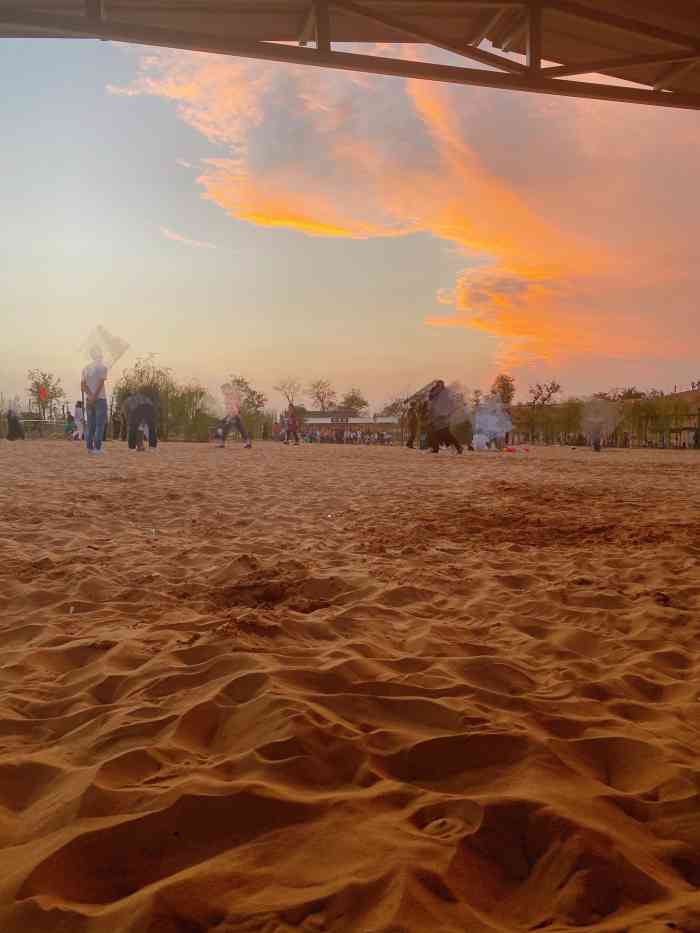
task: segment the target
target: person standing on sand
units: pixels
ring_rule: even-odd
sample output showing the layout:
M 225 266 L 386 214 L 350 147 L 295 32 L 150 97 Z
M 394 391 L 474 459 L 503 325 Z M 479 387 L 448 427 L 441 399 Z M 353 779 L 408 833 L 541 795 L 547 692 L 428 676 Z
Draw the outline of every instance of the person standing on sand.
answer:
M 252 449 L 252 443 L 250 437 L 247 432 L 240 415 L 227 415 L 221 422 L 215 433 L 221 448 L 225 447 L 225 442 L 228 435 L 232 430 L 236 430 L 241 436 L 244 442 L 244 449 Z
M 427 410 L 428 420 L 428 430 L 432 454 L 438 454 L 441 443 L 447 446 L 454 446 L 458 454 L 462 454 L 463 450 L 461 445 L 451 432 L 450 419 L 454 405 L 452 397 L 443 380 L 437 380 L 430 390 L 428 396 Z
M 83 405 L 82 401 L 76 401 L 74 410 L 75 432 L 74 439 L 81 440 L 81 441 L 85 439 L 85 423 Z
M 16 411 L 14 407 L 10 407 L 7 412 L 8 431 L 7 432 L 7 440 L 12 441 L 19 439 L 25 439 L 24 429 Z
M 418 409 L 416 401 L 412 401 L 409 406 L 406 416 L 406 420 L 408 435 L 408 439 L 406 444 L 407 448 L 413 449 L 418 431 Z
M 234 430 L 240 434 L 244 442 L 244 449 L 252 449 L 251 439 L 246 429 L 241 416 L 241 406 L 242 402 L 240 390 L 233 383 L 225 383 L 221 388 L 224 399 L 226 413 L 216 430 L 215 435 L 219 441 L 218 447 L 224 448 L 228 433 Z
M 102 357 L 102 351 L 98 346 L 94 346 L 89 353 L 93 362 L 83 369 L 81 381 L 81 389 L 86 395 L 87 428 L 86 439 L 87 452 L 94 454 L 103 454 L 102 443 L 107 420 L 108 410 L 105 386 L 108 371 Z
M 296 412 L 293 404 L 290 401 L 286 414 L 287 425 L 286 430 L 285 445 L 288 445 L 290 440 L 290 436 L 293 436 L 295 441 L 295 446 L 299 446 L 298 424 Z

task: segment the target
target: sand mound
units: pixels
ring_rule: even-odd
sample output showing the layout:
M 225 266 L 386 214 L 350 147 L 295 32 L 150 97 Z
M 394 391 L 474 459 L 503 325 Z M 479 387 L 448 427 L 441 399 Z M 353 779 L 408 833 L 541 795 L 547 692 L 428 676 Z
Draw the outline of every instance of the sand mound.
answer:
M 5 933 L 324 933 L 448 933 L 587 928 L 602 933 L 700 931 L 700 690 L 697 685 L 700 625 L 700 472 L 693 453 L 532 451 L 529 457 L 440 457 L 435 463 L 406 450 L 258 445 L 243 458 L 240 450 L 165 444 L 156 456 L 133 457 L 118 444 L 99 462 L 69 443 L 0 444 L 0 647 L 0 929 Z M 84 491 L 84 514 L 75 515 L 75 487 Z

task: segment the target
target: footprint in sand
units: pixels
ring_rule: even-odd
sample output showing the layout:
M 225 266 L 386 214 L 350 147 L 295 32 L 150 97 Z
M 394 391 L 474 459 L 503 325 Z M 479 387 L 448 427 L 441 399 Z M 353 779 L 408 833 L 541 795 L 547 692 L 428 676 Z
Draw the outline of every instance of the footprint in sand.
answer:
M 433 821 L 422 829 L 426 834 L 446 840 L 459 838 L 470 830 L 462 821 L 454 818 L 441 818 Z

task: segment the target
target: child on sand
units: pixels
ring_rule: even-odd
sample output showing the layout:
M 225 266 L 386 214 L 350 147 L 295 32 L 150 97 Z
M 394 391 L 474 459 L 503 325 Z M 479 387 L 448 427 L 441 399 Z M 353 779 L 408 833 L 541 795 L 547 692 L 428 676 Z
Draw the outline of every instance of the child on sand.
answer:
M 84 434 L 85 426 L 83 404 L 80 400 L 76 401 L 73 415 L 75 424 L 74 433 L 73 437 L 77 440 L 84 440 Z

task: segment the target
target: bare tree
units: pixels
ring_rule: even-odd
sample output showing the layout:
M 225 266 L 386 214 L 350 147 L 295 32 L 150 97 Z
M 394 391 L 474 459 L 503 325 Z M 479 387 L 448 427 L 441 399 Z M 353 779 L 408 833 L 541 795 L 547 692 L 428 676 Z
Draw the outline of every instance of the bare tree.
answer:
M 386 417 L 400 417 L 404 412 L 407 406 L 405 400 L 407 392 L 402 395 L 396 395 L 391 397 L 380 410 L 379 415 Z
M 529 392 L 531 399 L 529 403 L 532 408 L 543 407 L 552 401 L 555 396 L 561 392 L 561 385 L 555 380 L 544 384 L 538 383 L 530 387 Z
M 293 377 L 285 377 L 278 382 L 273 388 L 283 396 L 290 404 L 295 405 L 302 391 L 302 385 L 301 381 Z
M 311 400 L 317 404 L 320 410 L 324 412 L 333 407 L 336 401 L 337 395 L 329 380 L 323 379 L 319 379 L 310 383 L 307 389 L 307 394 Z

